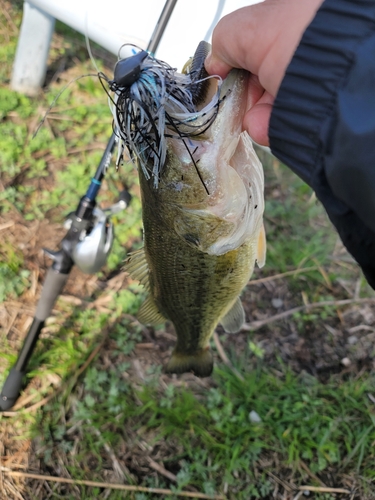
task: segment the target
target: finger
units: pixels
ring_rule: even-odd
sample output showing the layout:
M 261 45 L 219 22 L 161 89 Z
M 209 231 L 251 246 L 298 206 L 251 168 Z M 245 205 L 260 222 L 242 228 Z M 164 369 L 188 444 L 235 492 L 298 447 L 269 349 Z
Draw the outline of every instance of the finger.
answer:
M 266 0 L 257 4 L 244 7 L 229 14 L 221 19 L 213 31 L 212 40 L 212 54 L 205 65 L 209 74 L 217 74 L 224 78 L 231 68 L 243 68 L 254 74 L 258 75 L 263 86 L 275 96 L 286 70 L 304 31 L 313 18 L 323 0 L 312 0 L 301 2 L 301 0 Z
M 260 104 L 253 107 L 247 114 L 244 119 L 244 127 L 248 132 L 251 138 L 257 143 L 264 146 L 269 146 L 269 138 L 268 134 L 269 122 L 272 110 L 272 106 L 268 104 Z
M 273 105 L 274 99 L 271 95 L 265 92 L 261 98 L 252 107 L 246 114 L 243 121 L 243 126 L 245 130 L 247 130 L 251 138 L 257 143 L 264 146 L 269 146 L 269 139 L 268 135 L 269 123 Z
M 205 68 L 209 75 L 219 75 L 224 80 L 233 66 L 226 63 L 221 59 L 215 56 L 211 53 L 209 53 L 205 61 Z
M 257 102 L 261 99 L 265 92 L 265 90 L 261 84 L 257 75 L 251 74 L 249 76 L 247 87 L 247 110 L 251 109 Z
M 259 66 L 269 41 L 259 34 L 258 21 L 264 16 L 263 11 L 268 10 L 269 2 L 265 2 L 258 5 L 254 5 L 237 10 L 222 18 L 214 29 L 212 37 L 212 54 L 207 58 L 206 68 L 209 74 L 217 74 L 222 77 L 225 78 L 231 68 L 241 68 L 246 69 L 257 75 Z M 263 23 L 262 30 L 266 29 Z M 271 32 L 274 36 L 275 29 Z

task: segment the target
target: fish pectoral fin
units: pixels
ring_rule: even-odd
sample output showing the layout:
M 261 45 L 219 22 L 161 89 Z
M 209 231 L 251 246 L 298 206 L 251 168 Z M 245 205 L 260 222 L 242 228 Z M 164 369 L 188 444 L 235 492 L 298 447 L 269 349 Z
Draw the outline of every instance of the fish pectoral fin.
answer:
M 192 372 L 199 377 L 206 377 L 210 376 L 213 370 L 213 358 L 210 349 L 207 347 L 199 350 L 193 354 L 185 354 L 174 351 L 165 369 L 165 373 L 174 373 L 179 374 L 187 372 Z
M 266 236 L 265 231 L 264 224 L 263 224 L 260 230 L 258 239 L 257 248 L 257 256 L 256 261 L 259 268 L 261 268 L 264 266 L 266 259 Z
M 124 271 L 128 272 L 132 279 L 139 281 L 145 288 L 148 292 L 150 288 L 149 281 L 149 269 L 145 253 L 144 248 L 135 251 L 130 254 L 125 261 Z
M 124 270 L 134 279 L 140 282 L 144 287 L 146 291 L 150 292 L 149 269 L 145 254 L 144 247 L 131 253 L 128 257 L 125 262 Z M 157 307 L 150 293 L 149 293 L 138 311 L 137 318 L 142 324 L 156 326 L 165 323 L 166 320 Z
M 245 314 L 240 298 L 238 297 L 232 307 L 220 321 L 220 322 L 224 329 L 228 333 L 237 333 L 242 327 L 245 322 Z
M 151 295 L 148 295 L 143 303 L 140 308 L 137 314 L 137 318 L 142 324 L 156 326 L 165 323 L 166 319 L 160 312 L 157 307 Z

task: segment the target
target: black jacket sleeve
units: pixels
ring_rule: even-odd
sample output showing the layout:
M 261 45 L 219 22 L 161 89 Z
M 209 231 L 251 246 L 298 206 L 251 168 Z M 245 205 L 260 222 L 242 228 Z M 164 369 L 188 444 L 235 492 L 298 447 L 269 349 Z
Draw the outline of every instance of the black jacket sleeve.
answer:
M 286 164 L 314 189 L 346 247 L 360 265 L 370 285 L 375 289 L 375 4 L 374 0 L 325 0 L 314 19 L 305 32 L 288 68 L 276 98 L 269 126 L 270 145 L 273 154 Z

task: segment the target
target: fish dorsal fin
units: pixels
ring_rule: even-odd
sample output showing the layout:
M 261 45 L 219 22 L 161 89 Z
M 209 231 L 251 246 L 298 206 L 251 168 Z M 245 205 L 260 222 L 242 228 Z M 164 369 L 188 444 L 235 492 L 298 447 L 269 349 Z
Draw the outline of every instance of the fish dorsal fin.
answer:
M 148 295 L 139 310 L 137 314 L 137 318 L 142 324 L 156 326 L 165 323 L 166 319 L 163 316 L 159 311 L 151 295 Z
M 138 281 L 144 286 L 146 291 L 150 291 L 149 276 L 149 269 L 145 254 L 144 247 L 131 253 L 127 258 L 125 262 L 124 269 L 133 279 Z
M 265 231 L 264 224 L 263 224 L 260 230 L 258 239 L 257 248 L 257 257 L 256 259 L 258 267 L 261 268 L 264 266 L 266 259 L 266 236 Z
M 232 307 L 220 321 L 220 322 L 224 329 L 228 333 L 237 333 L 241 328 L 245 322 L 245 314 L 240 298 L 238 297 Z

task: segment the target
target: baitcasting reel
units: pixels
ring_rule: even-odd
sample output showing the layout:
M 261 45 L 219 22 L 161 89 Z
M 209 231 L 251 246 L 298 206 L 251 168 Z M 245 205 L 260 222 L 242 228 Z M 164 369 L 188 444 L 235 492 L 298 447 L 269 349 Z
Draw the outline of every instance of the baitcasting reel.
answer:
M 112 247 L 114 236 L 114 231 L 113 224 L 110 219 L 111 215 L 126 209 L 130 201 L 130 194 L 124 191 L 120 195 L 120 200 L 109 208 L 104 210 L 97 207 L 93 208 L 92 221 L 92 226 L 88 228 L 82 228 L 81 233 L 75 246 L 72 250 L 71 255 L 73 262 L 83 273 L 90 274 L 94 274 L 100 270 L 105 264 Z M 71 227 L 73 222 L 74 213 L 68 216 L 64 226 L 68 231 Z

